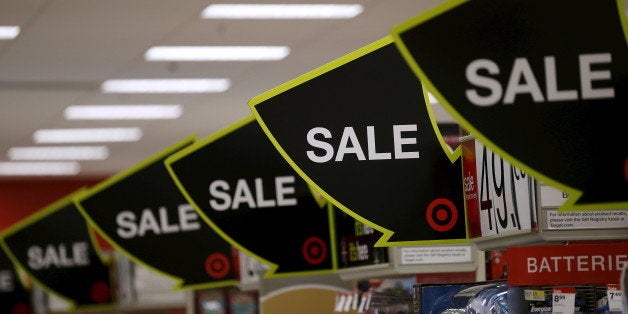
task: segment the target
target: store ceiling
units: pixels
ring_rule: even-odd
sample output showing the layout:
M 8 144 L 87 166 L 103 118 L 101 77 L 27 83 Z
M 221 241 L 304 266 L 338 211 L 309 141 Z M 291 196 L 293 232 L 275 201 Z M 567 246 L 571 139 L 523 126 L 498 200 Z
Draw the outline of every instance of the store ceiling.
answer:
M 143 136 L 139 142 L 107 144 L 111 156 L 103 161 L 81 161 L 80 177 L 107 176 L 130 167 L 189 135 L 196 134 L 202 138 L 215 132 L 250 114 L 248 99 L 387 35 L 393 26 L 442 2 L 438 0 L 378 0 L 332 1 L 336 3 L 356 3 L 364 5 L 364 11 L 354 19 L 326 20 L 214 20 L 201 18 L 201 11 L 214 1 L 184 0 L 0 0 L 0 25 L 17 25 L 21 27 L 21 34 L 13 40 L 0 40 L 0 162 L 9 161 L 7 150 L 12 147 L 35 146 L 32 133 L 38 129 L 93 127 L 123 127 L 136 126 L 142 129 Z M 172 45 L 285 45 L 291 49 L 290 55 L 281 61 L 245 62 L 179 62 L 145 61 L 143 55 L 149 47 Z M 101 93 L 100 84 L 105 80 L 122 78 L 230 78 L 232 87 L 226 92 L 206 94 L 150 94 L 138 95 Z M 175 120 L 135 121 L 71 121 L 64 118 L 64 110 L 68 105 L 85 104 L 139 104 L 183 104 L 183 116 Z M 453 121 L 442 109 L 436 105 L 437 121 Z M 239 3 L 233 0 L 219 3 Z

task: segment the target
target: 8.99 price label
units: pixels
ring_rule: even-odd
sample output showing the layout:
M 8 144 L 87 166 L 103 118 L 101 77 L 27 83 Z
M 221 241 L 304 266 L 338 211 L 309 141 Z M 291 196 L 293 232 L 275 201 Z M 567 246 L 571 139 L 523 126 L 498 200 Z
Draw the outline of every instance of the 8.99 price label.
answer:
M 560 287 L 553 289 L 552 300 L 552 313 L 574 313 L 575 307 L 575 288 L 571 287 Z

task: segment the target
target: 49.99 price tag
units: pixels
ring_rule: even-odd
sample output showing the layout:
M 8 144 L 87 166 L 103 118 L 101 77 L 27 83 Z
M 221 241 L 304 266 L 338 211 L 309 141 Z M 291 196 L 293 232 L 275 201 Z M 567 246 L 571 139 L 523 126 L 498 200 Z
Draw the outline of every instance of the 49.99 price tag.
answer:
M 558 287 L 553 289 L 552 300 L 552 313 L 574 313 L 575 303 L 575 288 L 571 287 Z

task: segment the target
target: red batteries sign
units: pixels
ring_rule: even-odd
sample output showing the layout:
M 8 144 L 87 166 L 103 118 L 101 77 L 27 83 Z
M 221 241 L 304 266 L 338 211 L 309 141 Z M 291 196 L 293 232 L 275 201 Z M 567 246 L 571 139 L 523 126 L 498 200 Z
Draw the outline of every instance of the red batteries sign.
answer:
M 591 244 L 554 245 L 548 246 L 529 246 L 508 248 L 506 252 L 508 269 L 508 284 L 515 286 L 540 285 L 567 285 L 619 283 L 620 275 L 623 269 L 628 262 L 628 242 L 621 243 Z

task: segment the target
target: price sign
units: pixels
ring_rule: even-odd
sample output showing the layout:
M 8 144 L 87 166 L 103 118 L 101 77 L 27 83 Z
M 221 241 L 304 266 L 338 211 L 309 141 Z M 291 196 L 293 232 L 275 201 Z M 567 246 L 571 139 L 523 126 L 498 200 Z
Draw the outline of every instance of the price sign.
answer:
M 571 287 L 560 287 L 553 289 L 552 300 L 552 313 L 574 313 L 575 307 L 575 288 Z
M 624 297 L 621 289 L 619 284 L 608 284 L 607 287 L 607 296 L 609 308 L 609 311 L 616 311 L 621 312 L 623 309 L 623 305 L 622 301 Z
M 536 223 L 536 203 L 535 180 L 525 172 L 509 163 L 477 140 L 463 143 L 463 169 L 465 176 L 465 200 L 467 204 L 467 214 L 469 218 L 469 226 L 472 237 L 486 236 L 527 230 L 531 230 Z

